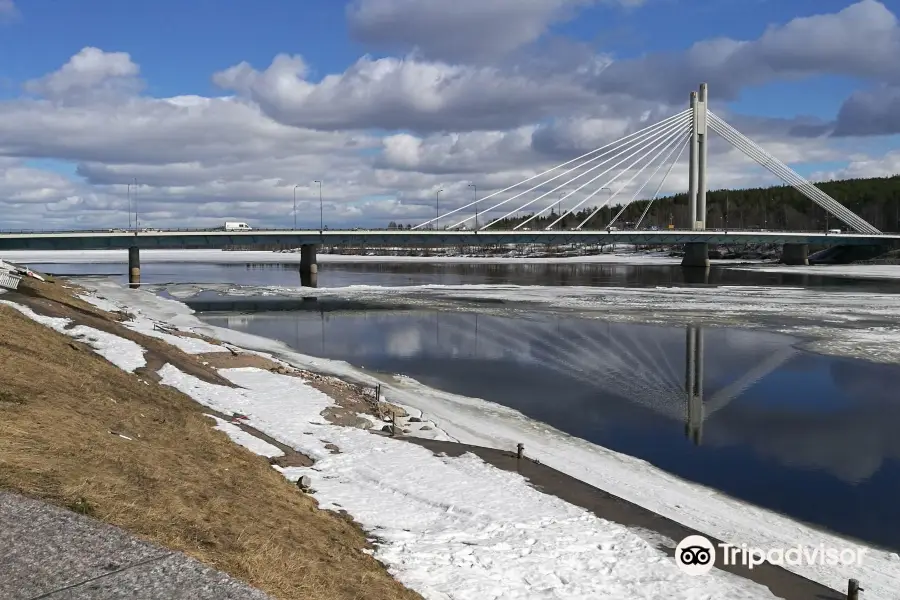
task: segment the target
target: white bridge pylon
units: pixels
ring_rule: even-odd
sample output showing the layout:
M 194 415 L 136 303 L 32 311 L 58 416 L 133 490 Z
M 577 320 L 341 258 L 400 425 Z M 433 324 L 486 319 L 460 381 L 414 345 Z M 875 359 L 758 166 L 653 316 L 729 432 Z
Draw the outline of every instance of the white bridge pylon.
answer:
M 488 221 L 477 229 L 481 232 L 530 207 L 534 213 L 512 229 L 518 230 L 550 211 L 556 217 L 544 230 L 551 230 L 603 191 L 609 194 L 573 230 L 581 230 L 605 207 L 620 206 L 605 228 L 611 227 L 631 204 L 637 201 L 649 201 L 634 228 L 639 228 L 652 204 L 658 197 L 675 164 L 679 162 L 685 148 L 690 148 L 689 175 L 690 187 L 688 191 L 692 229 L 701 230 L 706 228 L 706 215 L 708 130 L 713 131 L 736 148 L 855 231 L 866 234 L 881 234 L 879 230 L 845 207 L 708 109 L 706 84 L 701 84 L 699 95 L 692 91 L 690 108 L 526 179 L 439 215 L 412 228 L 417 230 L 467 210 L 473 213 L 446 228 L 457 229 L 482 215 Z M 641 184 L 626 198 L 618 198 L 648 170 Z M 653 194 L 641 196 L 646 187 L 655 179 L 659 179 Z M 657 177 L 667 164 L 662 177 Z

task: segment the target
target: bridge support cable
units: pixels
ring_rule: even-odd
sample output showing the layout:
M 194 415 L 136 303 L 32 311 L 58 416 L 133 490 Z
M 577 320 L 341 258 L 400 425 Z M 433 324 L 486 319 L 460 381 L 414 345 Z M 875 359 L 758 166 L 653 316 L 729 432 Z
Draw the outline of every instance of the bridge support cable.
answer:
M 579 208 L 604 189 L 609 189 L 608 185 L 617 179 L 635 164 L 643 159 L 639 159 L 623 171 L 604 184 L 603 186 L 599 186 L 578 203 L 568 209 L 554 221 L 547 226 L 544 230 L 550 230 L 557 224 L 565 219 L 568 215 L 573 214 Z M 665 141 L 674 136 L 676 137 L 684 132 L 685 128 L 689 129 L 690 117 L 680 121 L 676 124 L 669 128 L 667 137 L 663 140 Z M 603 205 L 611 201 L 621 190 L 621 188 L 613 193 L 612 192 Z M 661 144 L 658 144 L 651 149 L 651 151 L 656 148 Z
M 658 196 L 669 175 L 674 167 L 679 161 L 686 147 L 687 148 L 690 141 L 690 137 L 688 137 L 681 146 L 678 154 L 672 162 L 662 179 L 659 183 L 653 195 L 635 225 L 634 229 L 638 230 L 653 203 Z
M 482 230 L 491 226 L 524 209 L 547 196 L 569 186 L 579 179 L 617 158 L 626 151 L 632 152 L 613 165 L 561 198 L 563 200 L 617 168 L 622 164 L 640 152 L 648 145 L 659 140 L 668 139 L 675 132 L 684 128 L 689 121 L 689 117 L 685 116 L 659 131 L 654 132 L 649 138 L 624 149 L 619 149 L 613 156 L 590 168 L 543 194 L 515 208 L 506 214 L 487 223 Z M 644 158 L 649 151 L 633 163 L 629 168 Z M 492 210 L 506 202 L 502 202 L 487 210 Z M 528 191 L 508 199 L 512 200 Z M 534 218 L 538 215 L 532 215 L 526 222 Z M 554 204 L 550 204 L 545 210 L 551 208 Z M 525 225 L 524 221 L 519 226 Z
M 643 146 L 650 140 L 656 139 L 675 124 L 689 118 L 685 115 L 672 120 L 667 119 L 650 128 L 646 132 L 623 143 L 619 142 L 613 142 L 610 149 L 562 173 L 519 193 L 484 210 L 483 213 L 489 213 L 503 205 L 508 203 L 553 181 L 582 168 L 608 155 L 613 154 L 599 163 L 587 169 L 551 190 L 515 209 L 500 218 L 490 221 L 479 230 L 484 230 L 501 220 L 531 204 L 571 184 L 576 180 L 592 172 L 615 159 L 623 153 L 634 148 Z M 450 227 L 457 227 L 469 219 L 464 220 Z
M 677 132 L 669 141 L 667 145 L 659 151 L 659 153 L 638 171 L 623 185 L 600 206 L 595 209 L 582 223 L 574 229 L 579 230 L 595 216 L 606 206 L 612 207 L 612 200 L 633 182 L 642 171 L 659 157 L 664 152 L 671 147 L 674 151 L 674 144 L 679 140 L 682 135 L 690 135 L 692 128 L 689 123 L 681 132 Z M 638 194 L 649 181 L 649 177 L 639 189 Z M 625 210 L 630 201 L 621 208 L 620 213 Z M 632 198 L 636 197 L 636 193 Z
M 622 186 L 614 193 L 609 196 L 606 201 L 599 206 L 583 221 L 574 230 L 579 230 L 598 214 L 606 206 L 612 206 L 612 200 L 622 192 L 622 190 L 633 182 L 637 174 L 634 175 L 626 184 Z M 687 133 L 689 136 L 692 129 L 688 121 L 681 131 L 676 131 L 674 136 L 670 138 L 667 148 L 677 141 L 682 134 Z M 621 173 L 606 184 L 610 184 L 621 175 Z M 589 196 L 586 200 L 590 198 Z
M 732 401 L 790 360 L 799 353 L 793 347 L 789 347 L 773 354 L 727 386 L 721 389 L 705 402 L 706 417 L 708 418 L 718 411 L 724 408 Z
M 710 123 L 716 132 L 736 147 L 808 198 L 838 218 L 857 231 L 876 234 L 880 232 L 834 199 L 827 195 L 776 158 L 771 155 L 738 131 L 716 116 Z
M 636 191 L 628 201 L 622 206 L 618 212 L 607 225 L 607 230 L 611 227 L 631 204 L 634 202 L 643 190 L 657 174 L 664 164 L 666 164 L 679 146 L 678 144 L 674 145 L 671 144 L 680 141 L 677 137 L 665 148 L 650 162 L 640 170 L 653 163 L 660 154 L 671 146 L 671 148 L 666 156 L 661 160 L 652 173 Z M 689 141 L 692 129 L 690 126 L 683 136 L 681 141 L 683 142 L 681 146 L 683 148 L 685 143 Z M 623 187 L 626 187 L 632 182 L 630 181 Z M 666 180 L 664 176 L 661 184 Z M 667 171 L 666 177 L 669 175 Z
M 664 120 L 627 135 L 601 147 L 581 155 L 564 163 L 555 166 L 529 178 L 497 191 L 445 213 L 441 217 L 446 217 L 476 205 L 498 195 L 509 191 L 515 188 L 583 159 L 619 145 L 631 139 L 656 130 L 677 119 L 684 117 L 689 111 L 685 110 Z M 434 218 L 413 227 L 414 231 L 439 219 Z M 572 172 L 591 161 L 589 160 L 566 172 Z M 549 180 L 551 181 L 565 174 L 564 173 Z M 459 223 L 466 223 L 471 217 Z M 535 187 L 541 187 L 545 182 Z
M 602 189 L 610 189 L 607 187 L 625 172 L 623 171 L 589 194 L 580 202 L 571 207 L 554 221 L 547 226 L 544 230 L 550 230 L 569 215 L 574 214 L 575 210 L 583 205 L 599 193 Z M 669 134 L 676 138 L 686 130 L 690 132 L 690 118 L 680 123 L 679 127 Z M 608 204 L 622 191 L 623 187 L 620 187 L 617 191 L 613 192 L 600 207 L 601 208 Z M 625 170 L 631 169 L 638 161 L 636 161 Z M 579 230 L 580 226 L 575 228 Z M 658 143 L 654 148 L 658 147 Z
M 679 135 L 684 135 L 685 130 L 690 131 L 689 121 L 685 121 L 680 127 L 666 136 L 663 141 L 669 140 L 668 144 L 643 166 L 637 172 L 623 187 L 627 187 L 641 172 L 658 159 L 658 158 L 671 144 L 677 140 Z M 513 228 L 513 230 L 517 230 L 532 220 L 540 216 L 547 211 L 552 209 L 553 205 L 551 204 Z M 627 172 L 649 155 L 659 144 L 653 147 L 640 158 L 627 167 L 623 172 Z M 599 176 L 562 197 L 560 201 L 564 200 L 598 178 Z M 544 229 L 549 230 L 558 223 L 564 219 L 563 215 L 558 215 L 558 219 Z M 621 173 L 600 187 L 599 190 L 605 189 L 622 174 Z M 618 192 L 610 196 L 614 197 Z
M 603 185 L 597 188 L 596 193 L 603 189 L 608 189 L 608 186 L 626 172 L 642 161 L 657 148 L 668 140 L 670 144 L 689 127 L 689 118 L 685 117 L 684 119 L 675 123 L 652 138 L 644 142 L 642 146 L 647 146 L 654 142 L 657 142 L 621 172 Z M 615 164 L 559 199 L 561 202 L 615 169 L 638 153 L 643 147 L 636 150 Z M 547 211 L 552 209 L 552 203 L 540 211 L 532 215 L 513 229 L 516 230 Z M 542 196 L 516 209 L 521 210 L 533 202 L 539 200 Z M 498 222 L 516 211 L 512 212 L 494 221 L 494 223 Z M 559 217 L 553 224 L 559 222 L 563 217 Z M 555 191 L 557 189 L 549 191 L 545 196 Z M 556 189 L 565 187 L 565 184 Z
M 818 205 L 860 233 L 877 234 L 881 232 L 811 183 L 716 115 L 709 111 L 710 127 L 728 142 Z

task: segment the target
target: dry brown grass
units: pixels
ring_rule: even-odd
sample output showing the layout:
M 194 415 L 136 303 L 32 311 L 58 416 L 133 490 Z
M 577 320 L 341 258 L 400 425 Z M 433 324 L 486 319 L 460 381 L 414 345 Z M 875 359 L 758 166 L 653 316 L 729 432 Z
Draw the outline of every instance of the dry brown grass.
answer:
M 99 518 L 169 548 L 179 550 L 246 581 L 281 599 L 397 599 L 420 598 L 396 582 L 378 562 L 360 551 L 367 546 L 366 537 L 356 525 L 338 514 L 319 510 L 314 500 L 303 494 L 268 465 L 267 461 L 232 443 L 223 433 L 213 430 L 201 407 L 185 395 L 154 383 L 149 386 L 105 361 L 86 347 L 32 321 L 7 306 L 0 306 L 0 487 L 44 499 Z M 78 321 L 92 326 L 103 319 L 110 330 L 121 333 L 123 328 L 105 313 L 72 298 L 56 284 L 41 284 L 24 291 L 35 298 L 35 309 L 46 314 L 50 296 L 58 314 L 83 315 Z M 146 346 L 149 339 L 129 331 L 131 337 Z M 109 432 L 125 434 L 130 441 Z
M 122 313 L 110 313 L 103 311 L 91 304 L 82 300 L 76 296 L 89 293 L 83 287 L 71 282 L 56 282 L 52 281 L 44 282 L 31 278 L 25 278 L 21 283 L 18 290 L 19 294 L 33 298 L 41 298 L 49 300 L 84 314 L 98 316 L 102 318 L 120 321 L 125 319 L 126 315 Z
M 270 370 L 278 369 L 281 366 L 271 360 L 255 354 L 243 353 L 235 355 L 228 352 L 211 352 L 202 354 L 196 355 L 198 359 L 209 366 L 216 368 L 245 368 L 249 367 Z

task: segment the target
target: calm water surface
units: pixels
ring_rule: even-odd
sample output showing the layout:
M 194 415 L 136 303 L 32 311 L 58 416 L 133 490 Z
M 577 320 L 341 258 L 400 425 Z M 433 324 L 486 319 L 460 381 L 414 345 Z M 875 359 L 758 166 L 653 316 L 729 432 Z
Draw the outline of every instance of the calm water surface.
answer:
M 777 334 L 722 328 L 703 330 L 702 380 L 703 416 L 685 394 L 687 332 L 682 328 L 621 324 L 543 313 L 526 313 L 515 318 L 469 312 L 402 311 L 348 304 L 326 311 L 301 309 L 302 301 L 293 300 L 287 311 L 246 314 L 207 313 L 201 316 L 210 323 L 277 339 L 307 354 L 348 361 L 371 370 L 405 374 L 436 388 L 504 404 L 568 433 L 645 460 L 672 473 L 834 531 L 900 550 L 900 403 L 896 392 L 900 368 L 795 351 L 796 339 Z M 678 266 L 474 264 L 325 264 L 320 265 L 319 283 L 323 288 L 353 285 L 494 284 L 614 286 L 717 285 L 767 285 L 900 293 L 900 283 L 712 268 L 706 281 L 687 280 Z M 298 265 L 147 263 L 141 270 L 146 284 L 184 283 L 233 284 L 248 286 L 299 286 Z M 126 282 L 125 264 L 38 266 L 57 274 L 102 274 Z M 260 311 L 253 297 L 244 299 L 240 310 Z

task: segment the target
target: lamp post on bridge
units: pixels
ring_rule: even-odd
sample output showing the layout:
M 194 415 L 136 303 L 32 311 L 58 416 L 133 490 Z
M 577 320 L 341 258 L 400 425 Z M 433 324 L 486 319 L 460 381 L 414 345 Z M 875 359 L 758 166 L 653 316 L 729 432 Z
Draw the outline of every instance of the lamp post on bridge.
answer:
M 566 194 L 560 194 L 560 196 L 557 203 L 557 215 L 559 219 L 560 223 L 559 224 L 560 231 L 562 231 L 564 227 L 564 223 L 562 218 L 561 205 L 561 201 L 562 197 Z
M 132 227 L 132 208 L 131 193 L 131 189 L 132 183 L 129 181 L 127 185 L 127 199 L 128 207 L 129 229 L 133 228 Z
M 726 192 L 725 203 L 725 209 L 723 217 L 723 226 L 727 232 L 728 226 L 729 201 L 729 196 Z
M 606 190 L 608 198 L 606 204 L 608 205 L 611 200 L 613 195 L 613 191 L 608 187 L 603 187 L 599 190 L 601 191 Z M 601 215 L 601 219 L 602 221 L 602 217 Z
M 436 193 L 436 211 L 435 230 L 439 230 L 439 195 L 443 190 L 444 189 L 439 189 Z
M 477 193 L 477 188 L 475 183 L 471 183 L 467 186 L 473 188 L 474 203 L 475 209 L 475 219 L 474 230 L 477 231 L 478 229 L 478 216 Z
M 319 187 L 320 214 L 320 234 L 323 232 L 324 228 L 323 205 L 322 196 L 322 180 L 315 180 L 314 183 L 318 183 Z
M 132 187 L 137 188 L 137 182 L 136 177 L 133 177 L 131 182 L 128 185 L 128 193 L 129 215 L 129 228 L 132 224 L 131 214 L 133 209 L 134 215 L 134 230 L 136 231 L 138 228 L 138 215 L 136 199 L 132 200 L 131 189 Z
M 296 216 L 297 218 L 296 207 L 296 189 L 301 186 L 298 184 L 293 186 L 293 230 L 297 230 Z

